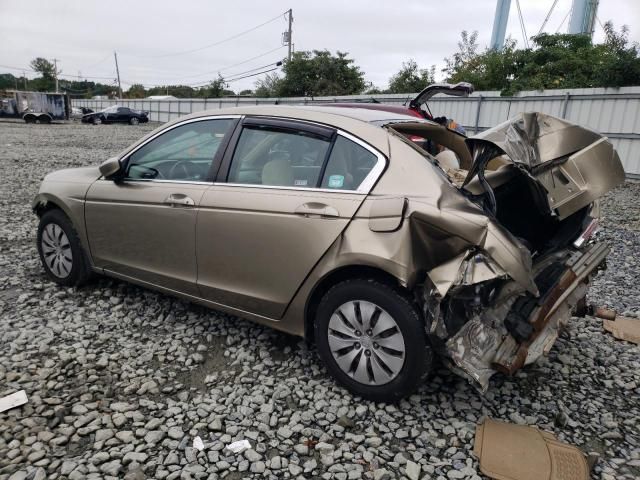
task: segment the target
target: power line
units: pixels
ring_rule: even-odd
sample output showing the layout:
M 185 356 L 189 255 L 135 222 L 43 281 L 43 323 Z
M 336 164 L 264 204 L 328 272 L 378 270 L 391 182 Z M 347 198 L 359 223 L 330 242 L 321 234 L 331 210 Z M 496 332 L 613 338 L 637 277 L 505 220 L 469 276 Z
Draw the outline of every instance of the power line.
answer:
M 227 79 L 234 78 L 238 76 L 243 75 L 247 73 L 255 72 L 257 70 L 261 70 L 264 68 L 270 67 L 275 65 L 279 67 L 281 64 L 282 66 L 282 61 L 278 60 L 277 62 L 270 63 L 266 65 L 264 65 L 260 67 L 253 68 L 244 72 L 240 72 L 232 74 L 227 77 L 222 77 L 226 80 Z
M 550 17 L 558 2 L 558 0 L 554 0 L 552 5 L 547 15 L 546 16 L 544 21 L 538 32 L 538 35 L 540 35 L 544 29 Z
M 233 40 L 253 31 L 266 25 L 274 21 L 284 17 L 287 12 L 283 12 L 272 18 L 262 23 L 251 28 L 231 36 L 207 45 L 200 47 L 188 50 L 177 52 L 153 56 L 148 56 L 148 58 L 162 58 L 192 53 L 213 47 L 227 42 Z M 136 56 L 138 55 L 130 55 L 132 56 Z M 144 58 L 142 57 L 138 56 L 139 58 Z
M 26 70 L 37 73 L 41 73 L 29 67 L 17 67 L 5 65 L 0 65 L 1 68 L 3 68 L 20 71 L 24 71 Z M 83 78 L 114 80 L 113 76 L 108 77 L 100 76 L 83 76 Z M 59 77 L 63 77 L 76 78 L 76 76 L 71 74 L 59 74 Z
M 520 23 L 524 42 L 526 48 L 528 49 L 529 45 L 527 36 L 523 17 L 520 5 L 520 1 L 516 0 L 516 4 Z
M 278 69 L 280 67 L 278 66 L 275 67 L 261 72 L 259 72 L 249 75 L 243 76 L 229 80 L 224 80 L 228 83 L 247 78 L 259 75 L 273 71 Z
M 557 28 L 555 33 L 558 33 L 561 28 L 571 13 L 572 11 L 572 7 L 567 13 L 560 24 Z
M 193 78 L 215 74 L 225 71 L 231 68 L 245 64 L 268 55 L 285 47 L 281 44 L 280 46 L 245 60 L 217 69 L 206 72 L 201 73 L 192 75 L 188 75 L 176 77 L 169 77 L 168 80 L 173 80 Z

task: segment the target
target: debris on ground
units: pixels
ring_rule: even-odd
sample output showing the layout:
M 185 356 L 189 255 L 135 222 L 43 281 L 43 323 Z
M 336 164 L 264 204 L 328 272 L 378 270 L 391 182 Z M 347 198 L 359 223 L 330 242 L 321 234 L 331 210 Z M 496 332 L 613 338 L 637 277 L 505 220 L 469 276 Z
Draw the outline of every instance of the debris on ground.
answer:
M 616 320 L 609 320 L 603 319 L 603 326 L 604 330 L 611 333 L 615 338 L 637 344 L 640 344 L 640 320 L 623 317 L 616 317 Z
M 18 391 L 0 398 L 0 413 L 16 407 L 20 406 L 28 402 L 26 392 L 23 390 Z

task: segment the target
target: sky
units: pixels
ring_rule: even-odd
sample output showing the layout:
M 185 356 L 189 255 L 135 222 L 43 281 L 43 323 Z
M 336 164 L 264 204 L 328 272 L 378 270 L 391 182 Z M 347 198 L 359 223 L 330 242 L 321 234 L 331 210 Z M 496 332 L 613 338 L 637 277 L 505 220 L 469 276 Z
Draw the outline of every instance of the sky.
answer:
M 479 31 L 478 42 L 482 50 L 489 44 L 497 0 L 438 1 L 430 0 L 385 1 L 381 0 L 268 0 L 216 1 L 212 0 L 152 1 L 112 0 L 108 2 L 87 0 L 0 0 L 0 72 L 21 76 L 24 67 L 29 78 L 36 75 L 28 70 L 29 63 L 34 57 L 56 58 L 64 76 L 87 78 L 110 84 L 116 77 L 113 51 L 117 51 L 123 91 L 136 82 L 148 87 L 160 84 L 189 84 L 197 86 L 217 77 L 217 71 L 229 80 L 229 88 L 235 91 L 254 88 L 258 76 L 231 81 L 231 79 L 265 70 L 287 55 L 287 48 L 282 45 L 281 35 L 287 28 L 286 10 L 293 8 L 293 50 L 327 49 L 348 52 L 365 74 L 365 79 L 380 88 L 386 88 L 389 78 L 400 69 L 403 62 L 413 58 L 423 69 L 436 64 L 437 79 L 441 81 L 444 59 L 456 52 L 461 30 Z M 631 41 L 640 41 L 640 0 L 600 0 L 594 40 L 599 41 L 603 38 L 601 23 L 611 19 L 617 28 L 624 24 L 629 26 Z M 538 32 L 554 0 L 520 0 L 527 36 L 534 36 Z M 559 0 L 544 30 L 549 33 L 566 32 L 572 0 Z M 515 0 L 511 6 L 507 34 L 524 45 Z

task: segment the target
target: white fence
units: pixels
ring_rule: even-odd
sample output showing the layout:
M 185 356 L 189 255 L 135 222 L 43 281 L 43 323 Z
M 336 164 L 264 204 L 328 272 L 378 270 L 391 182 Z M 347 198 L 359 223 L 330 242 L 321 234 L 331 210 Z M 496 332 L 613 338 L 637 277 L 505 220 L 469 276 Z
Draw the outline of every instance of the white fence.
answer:
M 433 98 L 429 103 L 434 116 L 445 115 L 463 125 L 470 134 L 497 125 L 520 112 L 529 111 L 541 111 L 593 129 L 609 137 L 618 152 L 629 177 L 640 178 L 640 87 L 552 90 L 520 92 L 516 97 L 501 97 L 498 92 L 477 92 L 467 98 L 440 96 Z M 374 99 L 382 103 L 403 104 L 416 94 L 406 94 L 394 95 L 385 94 L 331 97 L 261 98 L 241 97 L 180 99 L 176 100 L 95 100 L 73 99 L 73 105 L 87 107 L 97 110 L 116 104 L 148 111 L 151 121 L 165 122 L 186 114 L 205 110 L 244 105 L 277 104 L 310 104 L 365 100 Z

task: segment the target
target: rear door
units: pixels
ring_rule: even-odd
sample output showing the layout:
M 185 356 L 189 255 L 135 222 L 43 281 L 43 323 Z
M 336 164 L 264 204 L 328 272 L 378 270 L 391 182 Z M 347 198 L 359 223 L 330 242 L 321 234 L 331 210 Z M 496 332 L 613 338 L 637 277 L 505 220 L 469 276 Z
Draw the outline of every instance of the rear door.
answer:
M 201 295 L 208 300 L 272 318 L 280 318 L 295 293 L 313 267 L 346 227 L 384 168 L 386 160 L 383 155 L 349 134 L 326 127 L 297 121 L 256 117 L 244 119 L 242 127 L 236 130 L 233 146 L 228 149 L 216 182 L 201 198 L 196 234 L 197 239 L 198 283 Z

